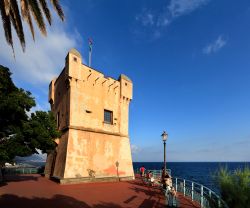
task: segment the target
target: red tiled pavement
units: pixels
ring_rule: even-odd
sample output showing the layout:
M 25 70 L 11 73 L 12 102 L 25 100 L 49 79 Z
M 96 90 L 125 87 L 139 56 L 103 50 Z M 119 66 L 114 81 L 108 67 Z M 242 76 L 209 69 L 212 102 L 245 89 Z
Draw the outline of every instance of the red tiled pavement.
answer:
M 3 208 L 67 208 L 124 208 L 122 207 L 131 208 L 149 208 L 153 207 L 158 208 L 163 208 L 165 200 L 161 191 L 155 188 L 143 185 L 139 180 L 124 182 L 91 183 L 72 185 L 61 185 L 38 175 L 21 175 L 17 177 L 9 179 L 5 184 L 0 184 L 0 207 Z M 195 207 L 190 201 L 182 196 L 178 196 L 181 202 L 180 207 L 187 208 Z

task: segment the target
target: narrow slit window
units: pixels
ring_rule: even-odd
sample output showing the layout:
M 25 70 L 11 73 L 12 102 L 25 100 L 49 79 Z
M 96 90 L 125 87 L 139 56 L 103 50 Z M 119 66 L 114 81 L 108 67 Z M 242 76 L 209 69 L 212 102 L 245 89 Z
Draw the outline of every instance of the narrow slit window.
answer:
M 57 128 L 59 128 L 60 124 L 60 110 L 57 114 Z
M 112 113 L 113 115 L 113 112 L 108 110 L 104 110 L 104 122 L 107 123 L 112 124 L 112 122 L 113 118 L 111 117 L 113 117 Z

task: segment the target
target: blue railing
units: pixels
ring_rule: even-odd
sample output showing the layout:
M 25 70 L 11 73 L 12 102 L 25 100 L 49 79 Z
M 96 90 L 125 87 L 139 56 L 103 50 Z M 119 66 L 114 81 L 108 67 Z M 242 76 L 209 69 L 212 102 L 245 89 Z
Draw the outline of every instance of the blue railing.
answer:
M 4 171 L 6 175 L 11 175 L 26 174 L 36 174 L 41 172 L 40 169 L 41 168 L 35 167 L 5 167 Z
M 162 170 L 146 170 L 146 172 L 147 172 L 151 171 L 153 175 L 154 178 L 161 178 L 162 172 Z M 166 169 L 166 171 L 170 176 L 171 174 L 171 169 Z M 138 167 L 135 171 L 135 174 L 139 174 L 140 172 Z
M 195 182 L 188 180 L 180 178 L 172 178 L 173 184 L 177 192 L 182 193 L 185 197 L 189 197 L 192 201 L 195 201 L 199 203 L 202 208 L 228 208 L 227 204 L 223 201 L 219 195 L 207 187 Z
M 225 202 L 223 201 L 219 195 L 207 187 L 193 181 L 175 177 L 173 177 L 172 180 L 173 186 L 177 192 L 181 193 L 186 197 L 190 198 L 191 200 L 200 204 L 201 208 L 229 208 Z M 160 170 L 146 170 L 152 172 L 155 179 L 161 179 L 162 171 Z M 167 168 L 167 172 L 171 175 L 171 170 Z M 135 173 L 139 173 L 139 170 L 136 170 Z

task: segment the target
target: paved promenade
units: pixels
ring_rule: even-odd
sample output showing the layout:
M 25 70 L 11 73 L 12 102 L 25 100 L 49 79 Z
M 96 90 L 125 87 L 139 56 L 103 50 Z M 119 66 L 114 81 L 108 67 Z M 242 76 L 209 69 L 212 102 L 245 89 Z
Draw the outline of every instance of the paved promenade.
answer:
M 164 205 L 165 201 L 163 195 L 158 189 L 144 185 L 138 180 L 127 182 L 90 183 L 71 185 L 61 185 L 38 175 L 23 175 L 13 178 L 8 178 L 8 181 L 4 184 L 0 184 L 0 207 L 5 208 L 72 208 L 149 208 L 153 207 L 160 208 L 167 207 Z M 181 196 L 178 196 L 181 202 L 180 207 L 189 208 L 197 207 L 190 201 Z

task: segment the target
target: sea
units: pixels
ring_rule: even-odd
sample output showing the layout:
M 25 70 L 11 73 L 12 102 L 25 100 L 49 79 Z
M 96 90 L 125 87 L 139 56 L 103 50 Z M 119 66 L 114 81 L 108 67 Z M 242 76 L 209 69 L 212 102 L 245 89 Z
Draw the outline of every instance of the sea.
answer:
M 245 167 L 250 167 L 250 162 L 167 162 L 166 166 L 168 167 L 166 168 L 171 170 L 172 177 L 176 177 L 185 179 L 193 181 L 201 184 L 205 186 L 218 193 L 219 193 L 219 186 L 218 186 L 216 174 L 217 174 L 220 168 L 227 168 L 228 171 L 233 172 L 238 169 L 242 169 Z M 133 166 L 134 170 L 138 170 L 141 166 L 143 166 L 148 170 L 161 170 L 163 166 L 163 162 L 133 162 Z M 25 164 L 28 164 L 37 167 L 44 166 L 46 162 L 30 162 L 26 161 Z
M 216 176 L 218 172 L 221 168 L 225 168 L 231 173 L 239 169 L 243 169 L 246 167 L 250 167 L 250 162 L 169 162 L 165 165 L 167 166 L 166 168 L 171 170 L 172 177 L 176 177 L 184 179 L 190 180 L 203 185 L 209 188 L 217 193 L 219 193 L 219 189 L 217 177 Z M 162 169 L 164 163 L 160 162 L 134 162 L 133 164 L 134 170 L 136 170 L 142 166 L 149 170 L 158 170 Z

